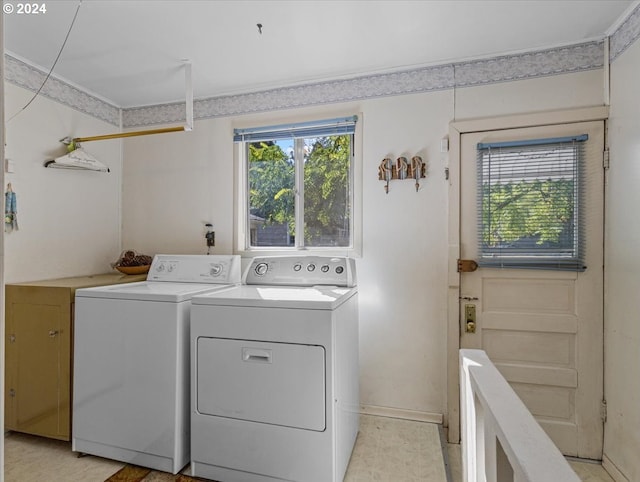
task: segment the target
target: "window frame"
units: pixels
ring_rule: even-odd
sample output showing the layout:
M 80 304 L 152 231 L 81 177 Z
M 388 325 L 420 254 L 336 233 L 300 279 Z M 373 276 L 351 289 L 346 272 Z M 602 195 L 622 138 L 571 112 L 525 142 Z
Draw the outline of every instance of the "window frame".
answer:
M 352 157 L 350 173 L 351 209 L 351 223 L 350 230 L 351 246 L 332 246 L 328 247 L 306 246 L 301 246 L 298 235 L 294 245 L 290 247 L 282 246 L 251 246 L 251 231 L 249 213 L 249 164 L 247 143 L 251 141 L 234 141 L 234 183 L 235 187 L 234 204 L 234 253 L 247 257 L 270 255 L 315 254 L 317 255 L 361 257 L 362 251 L 362 113 L 356 114 L 347 114 L 347 116 L 357 116 L 352 142 Z M 311 118 L 286 119 L 292 124 L 301 124 L 317 122 L 321 122 L 327 117 Z M 247 129 L 257 125 L 262 126 L 281 124 L 284 122 L 267 122 L 233 126 L 237 129 Z M 296 202 L 296 224 L 300 223 L 304 216 L 304 212 L 298 212 L 298 207 L 300 203 Z M 297 176 L 304 176 L 303 167 L 295 171 Z M 297 197 L 304 197 L 303 188 L 295 193 Z

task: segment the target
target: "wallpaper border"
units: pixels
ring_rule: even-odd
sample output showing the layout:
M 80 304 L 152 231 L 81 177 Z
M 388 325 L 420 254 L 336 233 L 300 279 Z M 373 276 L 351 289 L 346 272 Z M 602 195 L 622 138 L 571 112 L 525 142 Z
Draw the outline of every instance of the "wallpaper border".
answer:
M 610 63 L 618 57 L 631 45 L 640 37 L 640 3 L 629 15 L 621 25 L 616 30 L 610 38 Z
M 79 111 L 107 122 L 115 126 L 120 126 L 120 108 L 96 97 L 57 78 L 52 75 L 44 84 L 39 94 Z M 36 93 L 46 79 L 47 73 L 40 70 L 10 55 L 5 52 L 5 80 L 11 83 L 24 88 Z
M 316 105 L 347 102 L 379 97 L 419 93 L 481 85 L 577 72 L 602 68 L 604 61 L 604 41 L 595 41 L 581 44 L 532 52 L 389 73 L 356 77 L 352 79 L 311 83 L 304 85 L 267 90 L 260 92 L 200 99 L 194 102 L 194 118 L 201 119 L 231 116 Z M 185 108 L 183 102 L 123 109 L 123 127 L 145 126 L 175 122 L 185 122 Z

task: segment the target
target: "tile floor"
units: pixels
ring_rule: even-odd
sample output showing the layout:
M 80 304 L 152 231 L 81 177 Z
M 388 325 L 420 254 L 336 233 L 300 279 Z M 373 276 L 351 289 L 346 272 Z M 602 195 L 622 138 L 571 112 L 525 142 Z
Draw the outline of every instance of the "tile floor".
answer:
M 440 429 L 439 425 L 389 418 L 362 415 L 359 434 L 344 482 L 461 482 L 461 468 L 460 445 L 446 444 L 447 456 L 443 459 Z M 122 463 L 91 456 L 79 457 L 70 450 L 70 443 L 46 439 L 18 433 L 11 432 L 5 435 L 5 482 L 102 482 L 121 468 Z M 572 461 L 571 465 L 584 482 L 613 482 L 599 464 Z M 167 482 L 175 479 L 169 474 L 153 472 L 142 482 Z
M 97 482 L 101 482 L 120 469 L 123 465 L 122 463 L 89 456 L 79 458 L 76 454 L 72 452 L 70 442 L 65 442 L 13 432 L 5 434 L 4 469 L 5 482 Z
M 442 452 L 439 425 L 389 418 L 362 415 L 360 429 L 344 482 L 400 481 L 405 482 L 447 482 L 447 477 Z
M 580 478 L 582 482 L 615 482 L 602 467 L 600 463 L 570 459 L 569 463 Z M 447 444 L 448 459 L 451 476 L 451 482 L 462 482 L 461 454 L 461 446 L 458 444 Z
M 344 482 L 367 482 L 382 481 L 405 482 L 448 482 L 443 459 L 438 425 L 381 417 L 362 415 L 359 434 Z M 5 435 L 5 482 L 102 482 L 122 467 L 122 463 L 107 460 L 92 456 L 79 457 L 70 450 L 70 443 L 58 441 L 13 432 Z M 154 472 L 145 478 L 143 482 L 162 482 L 175 479 L 167 474 Z

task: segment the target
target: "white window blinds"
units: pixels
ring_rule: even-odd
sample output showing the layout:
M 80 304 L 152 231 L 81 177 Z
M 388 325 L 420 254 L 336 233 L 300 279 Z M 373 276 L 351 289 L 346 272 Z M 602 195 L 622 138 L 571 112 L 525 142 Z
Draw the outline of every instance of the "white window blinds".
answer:
M 314 138 L 334 135 L 353 134 L 357 120 L 357 116 L 346 117 L 299 123 L 287 124 L 240 129 L 234 129 L 234 142 L 253 142 L 267 140 L 274 140 L 305 137 Z
M 570 137 L 539 139 L 512 142 L 482 143 L 477 145 L 478 167 L 479 265 L 489 267 L 531 268 L 581 271 L 586 268 L 583 261 L 584 245 L 581 205 L 584 154 L 583 147 L 588 135 Z

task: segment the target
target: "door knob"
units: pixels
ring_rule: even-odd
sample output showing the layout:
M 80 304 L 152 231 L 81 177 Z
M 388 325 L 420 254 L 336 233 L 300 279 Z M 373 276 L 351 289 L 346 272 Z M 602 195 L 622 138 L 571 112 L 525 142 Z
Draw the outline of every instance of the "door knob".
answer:
M 48 333 L 49 336 L 53 338 L 54 337 L 59 333 L 57 330 L 50 330 Z
M 468 333 L 475 333 L 476 330 L 475 323 L 474 321 L 467 321 L 466 324 L 465 332 Z

